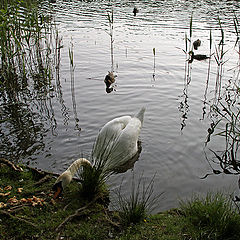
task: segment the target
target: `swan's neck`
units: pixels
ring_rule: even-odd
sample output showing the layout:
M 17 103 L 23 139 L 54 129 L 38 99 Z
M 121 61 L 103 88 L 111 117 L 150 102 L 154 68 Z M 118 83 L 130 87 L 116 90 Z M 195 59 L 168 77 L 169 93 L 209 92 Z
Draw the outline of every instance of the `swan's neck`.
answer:
M 72 163 L 66 171 L 67 173 L 68 171 L 71 175 L 71 177 L 73 177 L 81 166 L 85 166 L 87 165 L 92 167 L 92 165 L 88 160 L 84 158 L 81 158 L 77 160 Z

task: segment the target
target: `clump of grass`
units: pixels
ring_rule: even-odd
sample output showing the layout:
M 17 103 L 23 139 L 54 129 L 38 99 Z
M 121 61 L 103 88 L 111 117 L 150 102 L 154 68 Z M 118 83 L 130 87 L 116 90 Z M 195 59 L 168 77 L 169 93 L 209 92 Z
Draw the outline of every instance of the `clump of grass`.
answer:
M 107 193 L 107 189 L 105 183 L 107 176 L 103 175 L 102 170 L 101 168 L 94 166 L 93 167 L 89 166 L 85 166 L 78 172 L 78 176 L 79 178 L 81 183 L 80 188 L 80 195 L 84 198 L 91 200 L 95 197 L 99 195 Z
M 154 206 L 161 195 L 162 193 L 157 195 L 153 195 L 154 191 L 153 187 L 154 183 L 154 179 L 155 175 L 151 180 L 150 183 L 146 185 L 144 181 L 142 184 L 143 179 L 142 175 L 137 181 L 137 186 L 134 180 L 134 174 L 132 180 L 131 192 L 129 198 L 126 197 L 122 195 L 121 189 L 122 187 L 122 183 L 119 188 L 115 193 L 116 195 L 116 202 L 114 207 L 119 213 L 120 220 L 121 224 L 125 226 L 129 226 L 130 224 L 134 224 L 139 223 L 145 219 L 146 219 L 149 213 L 153 210 Z
M 190 231 L 194 232 L 194 235 L 198 235 L 193 239 L 212 239 L 210 240 L 219 239 L 229 240 L 232 239 L 240 239 L 240 216 L 237 212 L 233 207 L 231 199 L 226 197 L 221 192 L 216 194 L 207 194 L 206 198 L 201 198 L 198 196 L 193 197 L 190 201 L 185 202 L 181 202 L 180 208 L 183 213 L 185 221 L 188 226 Z

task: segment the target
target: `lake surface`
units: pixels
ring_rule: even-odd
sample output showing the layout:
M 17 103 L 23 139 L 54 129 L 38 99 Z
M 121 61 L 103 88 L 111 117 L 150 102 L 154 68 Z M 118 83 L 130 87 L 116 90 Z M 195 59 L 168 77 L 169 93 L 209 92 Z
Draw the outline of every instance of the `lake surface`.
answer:
M 224 140 L 218 137 L 213 138 L 205 149 L 205 143 L 210 123 L 209 107 L 214 100 L 214 95 L 217 67 L 214 57 L 211 58 L 211 65 L 209 83 L 205 97 L 209 61 L 193 61 L 190 67 L 191 82 L 186 85 L 186 55 L 182 49 L 185 49 L 185 34 L 189 35 L 191 14 L 193 14 L 193 33 L 192 40 L 201 39 L 202 44 L 196 52 L 209 55 L 210 29 L 212 34 L 213 42 L 212 53 L 220 40 L 221 33 L 217 17 L 220 17 L 225 36 L 224 50 L 228 50 L 224 56 L 226 62 L 223 69 L 222 86 L 235 76 L 239 59 L 238 54 L 234 47 L 236 39 L 233 21 L 233 10 L 238 17 L 240 10 L 238 1 L 131 1 L 69 1 L 57 0 L 56 3 L 42 2 L 41 11 L 48 14 L 56 22 L 62 41 L 60 77 L 52 80 L 52 88 L 47 99 L 36 98 L 24 100 L 19 110 L 14 110 L 22 121 L 9 121 L 1 124 L 2 156 L 22 161 L 41 169 L 56 172 L 62 172 L 76 159 L 83 156 L 88 158 L 91 154 L 92 147 L 98 132 L 105 123 L 118 116 L 135 114 L 142 106 L 146 107 L 144 123 L 141 133 L 142 151 L 132 170 L 112 176 L 109 182 L 111 190 L 117 189 L 122 182 L 123 193 L 128 194 L 131 190 L 130 183 L 134 172 L 135 177 L 143 174 L 145 182 L 149 183 L 155 174 L 154 184 L 156 193 L 164 192 L 155 211 L 157 212 L 177 206 L 178 200 L 191 197 L 193 193 L 201 194 L 219 190 L 230 192 L 237 190 L 237 177 L 230 175 L 214 175 L 201 179 L 205 174 L 212 171 L 206 158 L 204 151 L 211 159 L 211 153 L 208 149 L 224 146 Z M 107 94 L 103 80 L 108 72 L 113 69 L 117 76 L 115 90 Z M 113 66 L 111 59 L 111 49 L 107 13 L 113 9 L 114 16 Z M 71 46 L 74 54 L 74 71 L 71 79 L 70 61 L 68 53 Z M 14 106 L 1 104 L 1 112 L 7 116 Z M 132 12 L 135 5 L 139 10 L 135 18 Z M 28 130 L 34 128 L 33 136 Z M 153 47 L 156 53 L 154 61 Z

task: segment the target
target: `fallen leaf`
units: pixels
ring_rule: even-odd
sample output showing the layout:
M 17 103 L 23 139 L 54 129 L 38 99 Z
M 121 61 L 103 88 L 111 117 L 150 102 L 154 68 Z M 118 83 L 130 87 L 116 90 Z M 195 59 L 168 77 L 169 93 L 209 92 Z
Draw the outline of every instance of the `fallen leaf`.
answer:
M 5 187 L 4 190 L 12 190 L 12 186 L 9 185 Z
M 19 201 L 22 203 L 27 203 L 28 202 L 26 198 L 23 198 Z
M 11 205 L 15 205 L 19 203 L 19 200 L 16 199 L 16 196 L 15 196 L 12 198 L 8 199 L 8 201 Z
M 0 197 L 1 195 L 2 197 L 10 195 L 11 192 L 6 192 L 8 193 L 0 193 Z
M 17 191 L 19 193 L 21 193 L 23 189 L 24 188 L 18 188 Z
M 3 208 L 7 206 L 8 205 L 2 202 L 0 202 L 0 208 Z

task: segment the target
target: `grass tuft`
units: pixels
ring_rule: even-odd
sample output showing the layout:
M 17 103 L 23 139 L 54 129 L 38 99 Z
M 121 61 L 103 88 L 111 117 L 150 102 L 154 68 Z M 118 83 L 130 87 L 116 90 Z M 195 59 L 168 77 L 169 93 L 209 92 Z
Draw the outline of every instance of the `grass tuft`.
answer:
M 207 194 L 206 198 L 201 198 L 198 196 L 193 197 L 189 202 L 180 202 L 180 208 L 182 211 L 185 218 L 186 224 L 190 227 L 189 230 L 193 232 L 196 238 L 192 239 L 206 239 L 217 240 L 222 239 L 226 240 L 235 239 L 240 239 L 240 216 L 237 212 L 233 207 L 231 199 L 226 197 L 221 192 L 216 194 Z
M 105 178 L 103 177 L 101 169 L 94 166 L 93 167 L 89 166 L 85 166 L 78 172 L 78 176 L 81 182 L 80 189 L 80 193 L 81 197 L 91 200 L 98 195 L 107 192 L 107 189 L 105 183 Z
M 153 195 L 154 191 L 153 192 L 154 179 L 155 175 L 151 180 L 150 183 L 146 185 L 144 181 L 142 183 L 143 177 L 142 175 L 137 181 L 137 186 L 134 180 L 134 176 L 133 174 L 132 183 L 130 197 L 128 198 L 124 196 L 123 195 L 121 191 L 122 183 L 119 189 L 115 192 L 116 196 L 116 202 L 114 207 L 118 210 L 120 219 L 122 225 L 127 226 L 131 225 L 129 224 L 134 224 L 142 222 L 143 220 L 147 218 L 148 214 L 153 210 L 155 204 L 159 198 L 162 194 L 162 193 L 157 195 Z

